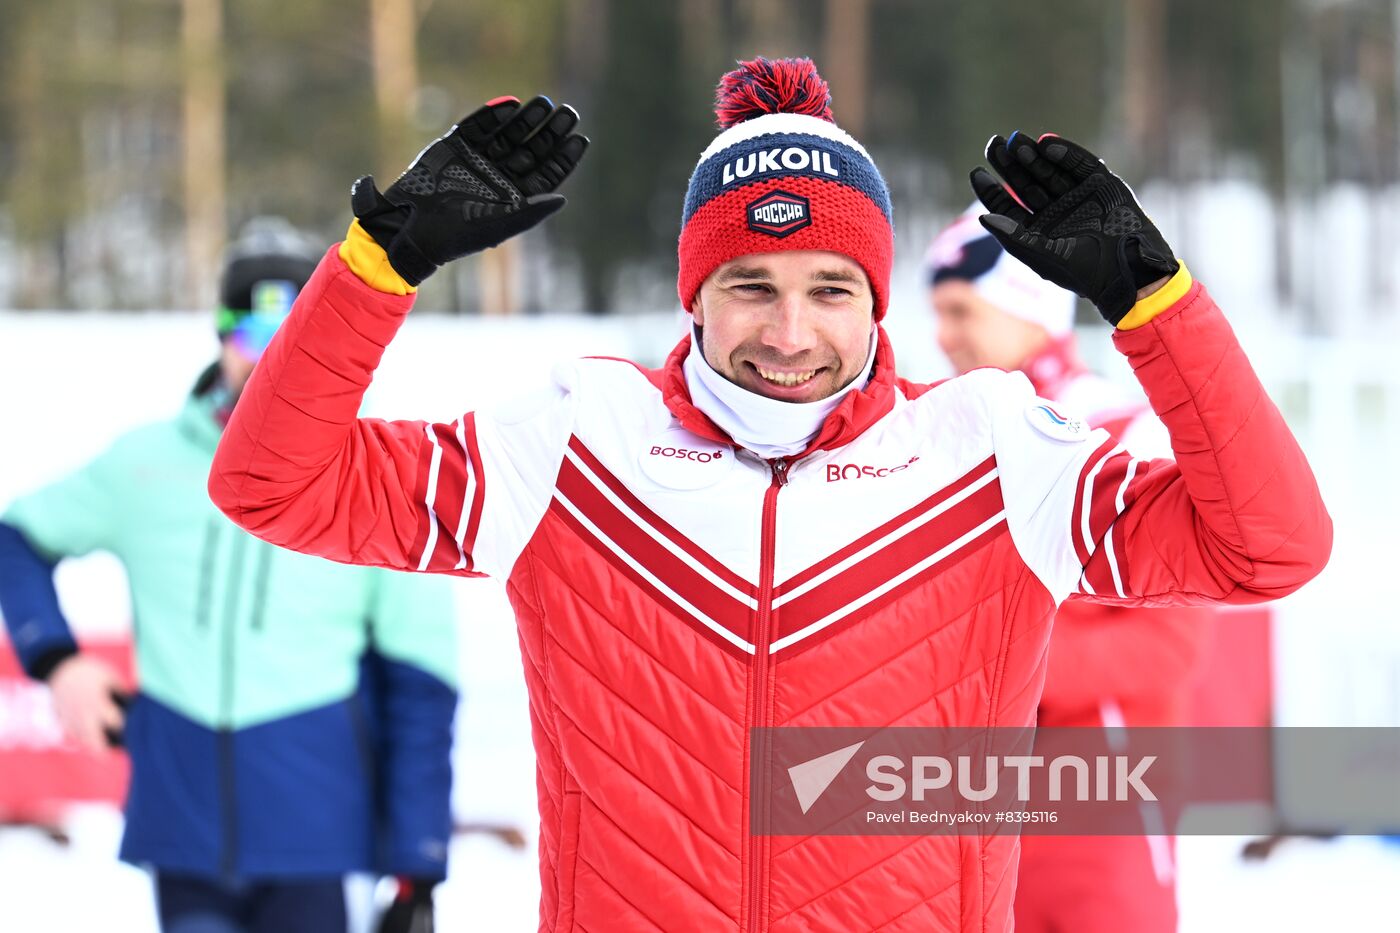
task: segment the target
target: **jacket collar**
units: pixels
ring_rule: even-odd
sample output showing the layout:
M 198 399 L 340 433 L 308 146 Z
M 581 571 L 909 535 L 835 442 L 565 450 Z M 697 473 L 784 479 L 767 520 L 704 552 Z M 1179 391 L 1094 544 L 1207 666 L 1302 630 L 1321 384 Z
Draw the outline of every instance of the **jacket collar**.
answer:
M 189 396 L 176 419 L 177 426 L 182 434 L 200 448 L 212 452 L 217 446 L 223 429 L 215 417 L 215 408 L 206 397 Z
M 211 453 L 217 448 L 230 410 L 226 405 L 226 394 L 216 386 L 202 386 L 198 383 L 193 391 L 189 394 L 175 420 L 178 430 L 195 445 Z
M 895 362 L 891 344 L 882 326 L 878 325 L 874 367 L 867 385 L 861 390 L 848 393 L 837 408 L 826 418 L 816 436 L 805 450 L 789 459 L 797 460 L 817 451 L 839 448 L 852 441 L 893 409 L 895 397 Z M 692 402 L 682 365 L 692 348 L 692 337 L 686 334 L 676 346 L 660 369 L 647 371 L 648 378 L 661 391 L 665 405 L 684 427 L 692 433 L 718 443 L 735 446 L 735 442 Z

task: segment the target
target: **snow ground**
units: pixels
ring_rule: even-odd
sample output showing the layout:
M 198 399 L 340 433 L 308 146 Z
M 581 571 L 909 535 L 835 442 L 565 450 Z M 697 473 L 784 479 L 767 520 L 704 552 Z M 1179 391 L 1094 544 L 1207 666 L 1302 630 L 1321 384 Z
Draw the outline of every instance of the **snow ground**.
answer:
M 1245 840 L 1239 837 L 1184 837 L 1178 840 L 1180 933 L 1232 933 L 1267 930 L 1271 933 L 1365 933 L 1390 928 L 1400 909 L 1400 849 L 1371 838 L 1345 838 L 1332 841 L 1292 840 L 1281 846 L 1267 863 L 1245 863 L 1238 855 Z M 143 871 L 114 861 L 121 818 L 109 808 L 89 808 L 73 815 L 73 845 L 63 850 L 32 830 L 0 830 L 0 929 L 10 933 L 156 933 L 149 879 Z M 452 847 L 452 876 L 438 891 L 438 927 L 444 931 L 484 930 L 513 933 L 535 930 L 537 919 L 538 878 L 533 845 L 522 851 L 509 850 L 491 838 L 461 838 Z

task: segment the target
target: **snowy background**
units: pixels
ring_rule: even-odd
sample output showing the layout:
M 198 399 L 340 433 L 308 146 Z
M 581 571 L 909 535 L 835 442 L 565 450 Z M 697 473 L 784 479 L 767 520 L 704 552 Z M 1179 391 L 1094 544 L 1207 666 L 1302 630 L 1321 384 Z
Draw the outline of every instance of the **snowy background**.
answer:
M 1145 194 L 1166 231 L 1224 306 L 1268 387 L 1295 427 L 1319 475 L 1338 532 L 1331 565 L 1317 581 L 1279 606 L 1276 659 L 1278 712 L 1282 725 L 1400 725 L 1400 613 L 1393 598 L 1400 495 L 1393 478 L 1400 455 L 1400 395 L 1395 298 L 1366 288 L 1389 273 L 1363 243 L 1345 190 L 1300 223 L 1315 223 L 1335 249 L 1325 257 L 1301 255 L 1289 275 L 1305 277 L 1329 318 L 1320 328 L 1315 313 L 1274 299 L 1272 249 L 1251 250 L 1240 229 L 1270 229 L 1281 220 L 1247 186 Z M 209 315 L 190 312 L 133 314 L 0 312 L 0 504 L 84 462 L 127 428 L 174 414 L 198 370 L 215 354 Z M 525 931 L 536 928 L 535 787 L 524 691 L 514 630 L 502 590 L 495 581 L 462 581 L 457 588 L 465 698 L 459 718 L 454 806 L 459 822 L 518 823 L 531 844 L 514 852 L 492 838 L 471 835 L 454 844 L 451 877 L 439 892 L 443 930 Z M 679 335 L 679 315 L 662 313 L 606 318 L 548 316 L 502 319 L 414 316 L 390 349 L 368 402 L 368 414 L 450 420 L 475 401 L 543 381 L 554 361 L 585 354 L 629 356 L 655 365 Z M 1197 836 L 1179 840 L 1182 929 L 1187 932 L 1392 929 L 1400 912 L 1400 848 L 1367 838 L 1290 841 L 1263 865 L 1240 860 L 1241 839 Z M 150 933 L 155 927 L 146 875 L 114 861 L 121 817 L 108 807 L 82 807 L 67 819 L 73 844 L 61 849 L 31 829 L 0 829 L 0 931 Z M 129 623 L 124 578 L 114 559 L 95 556 L 60 567 L 60 594 L 79 632 L 118 632 Z M 911 250 L 903 250 L 889 326 L 904 375 L 920 380 L 943 375 Z M 1084 353 L 1119 379 L 1130 378 L 1101 327 L 1081 334 Z M 942 219 L 927 217 L 904 231 L 916 242 Z M 1400 256 L 1383 253 L 1380 261 L 1400 265 Z

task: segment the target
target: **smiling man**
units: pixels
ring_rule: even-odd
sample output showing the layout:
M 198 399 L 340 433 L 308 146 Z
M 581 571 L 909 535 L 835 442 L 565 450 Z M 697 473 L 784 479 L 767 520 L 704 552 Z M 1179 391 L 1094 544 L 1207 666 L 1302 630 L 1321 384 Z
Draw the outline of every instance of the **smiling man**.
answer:
M 858 374 L 868 375 L 874 303 L 865 274 L 854 262 L 835 252 L 804 251 L 754 255 L 726 264 L 707 279 L 691 308 L 696 328 L 705 328 L 707 313 L 712 322 L 703 349 L 709 371 L 746 390 L 787 402 L 807 403 L 827 399 L 852 386 Z
M 874 930 L 999 931 L 1009 929 L 1018 842 L 1009 834 L 901 836 L 776 835 L 773 814 L 793 789 L 764 727 L 1027 726 L 1033 723 L 1054 609 L 1072 593 L 1116 603 L 1254 601 L 1290 593 L 1318 572 L 1329 553 L 1332 528 L 1305 460 L 1213 302 L 1175 259 L 1120 180 L 1067 141 L 994 137 L 987 154 L 1021 203 L 981 172 L 973 184 L 993 212 L 987 228 L 1028 265 L 1096 302 L 1170 432 L 1181 460 L 1142 461 L 1038 397 L 1023 376 L 985 369 L 932 387 L 899 380 L 885 330 L 893 241 L 889 193 L 867 150 L 833 123 L 826 86 L 807 60 L 755 60 L 724 76 L 716 101 L 722 131 L 699 158 L 682 209 L 677 292 L 694 325 L 660 370 L 593 358 L 559 367 L 547 392 L 469 412 L 450 423 L 358 419 L 356 410 L 385 349 L 412 308 L 414 287 L 441 264 L 504 241 L 563 206 L 557 189 L 585 153 L 574 112 L 543 99 L 491 101 L 429 147 L 385 193 L 361 178 L 348 238 L 328 253 L 248 386 L 211 471 L 210 494 L 229 517 L 271 542 L 345 562 L 503 579 L 517 617 L 538 757 L 542 930 Z
M 696 402 L 737 444 L 766 458 L 799 453 L 846 394 L 866 386 L 874 363 L 873 296 L 868 277 L 858 264 L 842 254 L 829 251 L 796 251 L 748 255 L 721 265 L 702 284 L 691 305 L 695 342 L 703 352 L 688 354 L 682 368 Z

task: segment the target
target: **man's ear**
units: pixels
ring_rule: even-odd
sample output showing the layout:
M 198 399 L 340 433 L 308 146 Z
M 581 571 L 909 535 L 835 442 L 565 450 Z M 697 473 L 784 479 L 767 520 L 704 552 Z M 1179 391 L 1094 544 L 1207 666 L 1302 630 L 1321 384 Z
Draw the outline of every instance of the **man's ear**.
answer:
M 696 325 L 702 327 L 704 326 L 703 306 L 700 294 L 697 292 L 692 302 L 690 310 Z

